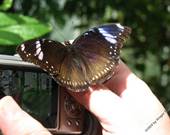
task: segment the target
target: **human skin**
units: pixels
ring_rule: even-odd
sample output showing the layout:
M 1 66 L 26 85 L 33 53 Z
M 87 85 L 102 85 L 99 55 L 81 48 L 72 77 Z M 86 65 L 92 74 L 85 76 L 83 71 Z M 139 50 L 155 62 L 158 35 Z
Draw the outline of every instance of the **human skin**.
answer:
M 105 83 L 100 85 L 91 86 L 87 91 L 79 93 L 75 93 L 71 92 L 70 93 L 75 99 L 83 105 L 95 115 L 98 119 L 101 125 L 103 135 L 169 135 L 170 131 L 170 121 L 169 117 L 166 112 L 165 109 L 147 85 L 129 70 L 129 68 L 121 61 L 112 78 Z M 21 109 L 11 97 L 7 96 L 0 100 L 0 128 L 4 135 L 13 135 L 15 132 L 15 135 L 35 135 L 39 134 L 44 135 L 49 135 L 50 133 L 38 122 Z
M 139 135 L 169 135 L 170 131 L 170 121 L 169 117 L 164 108 L 160 102 L 152 92 L 145 82 L 140 79 L 133 73 L 130 70 L 122 61 L 116 70 L 112 78 L 103 85 L 91 87 L 89 91 L 80 94 L 76 93 L 71 93 L 76 99 L 78 101 L 82 104 L 96 116 L 99 120 L 103 128 L 103 135 L 130 135 L 128 134 L 134 135 L 138 134 Z

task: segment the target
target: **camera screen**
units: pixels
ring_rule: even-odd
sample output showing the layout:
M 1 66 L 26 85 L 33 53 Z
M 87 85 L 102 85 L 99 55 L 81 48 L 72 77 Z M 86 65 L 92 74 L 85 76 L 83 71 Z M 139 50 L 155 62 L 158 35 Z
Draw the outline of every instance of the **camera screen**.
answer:
M 24 70 L 4 69 L 0 69 L 0 98 L 1 98 L 6 95 L 11 95 L 20 106 L 22 108 L 32 116 L 43 124 L 45 127 L 50 128 L 54 128 L 56 125 L 57 109 L 58 103 L 57 99 L 58 95 L 57 84 L 46 74 L 47 73 L 34 71 Z

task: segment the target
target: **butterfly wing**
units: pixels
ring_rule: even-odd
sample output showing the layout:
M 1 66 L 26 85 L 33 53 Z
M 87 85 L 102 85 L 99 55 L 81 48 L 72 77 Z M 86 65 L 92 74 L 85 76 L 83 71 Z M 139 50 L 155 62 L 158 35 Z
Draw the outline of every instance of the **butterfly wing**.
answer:
M 32 40 L 24 42 L 24 43 L 17 47 L 17 52 L 21 57 L 24 61 L 30 62 L 40 66 L 43 69 L 48 72 L 52 75 L 58 76 L 57 75 L 59 74 L 60 70 L 61 64 L 65 56 L 65 50 L 66 52 L 65 46 L 58 42 L 50 40 L 42 39 L 38 40 Z
M 54 41 L 41 39 L 42 40 L 31 40 L 26 42 L 18 47 L 17 50 L 23 60 L 39 65 L 43 69 L 50 73 L 57 82 L 71 90 L 76 91 L 82 91 L 88 88 L 90 85 L 105 81 L 112 76 L 113 70 L 115 69 L 119 59 L 120 48 L 121 48 L 124 40 L 130 33 L 130 28 L 122 26 L 118 24 L 107 24 L 109 25 L 104 25 L 97 27 L 92 28 L 81 35 L 74 41 L 72 45 L 68 46 L 64 46 L 64 45 L 58 42 Z
M 87 31 L 77 38 L 73 43 L 71 47 L 71 51 L 67 57 L 64 60 L 61 66 L 61 73 L 59 77 L 65 85 L 66 87 L 75 91 L 82 91 L 83 89 L 87 89 L 90 85 L 105 81 L 111 77 L 114 70 L 119 60 L 120 47 L 121 49 L 123 42 L 126 38 L 127 38 L 130 33 L 130 28 L 122 26 L 119 24 L 108 24 L 110 25 L 105 25 L 93 28 Z M 64 76 L 63 81 L 61 78 Z

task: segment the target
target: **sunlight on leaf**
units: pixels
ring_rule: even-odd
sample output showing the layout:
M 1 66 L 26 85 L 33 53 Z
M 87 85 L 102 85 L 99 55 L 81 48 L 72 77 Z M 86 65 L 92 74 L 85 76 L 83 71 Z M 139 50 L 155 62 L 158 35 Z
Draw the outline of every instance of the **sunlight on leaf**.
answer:
M 50 32 L 51 31 L 51 27 L 50 26 L 40 22 L 37 20 L 33 18 L 21 15 L 13 14 L 9 14 L 0 12 L 0 19 L 1 17 L 0 26 L 0 45 L 16 45 L 26 40 L 33 39 L 33 38 L 37 38 L 46 34 Z
M 2 4 L 0 6 L 0 10 L 6 11 L 7 10 L 10 8 L 11 8 L 13 1 L 14 0 L 3 0 Z

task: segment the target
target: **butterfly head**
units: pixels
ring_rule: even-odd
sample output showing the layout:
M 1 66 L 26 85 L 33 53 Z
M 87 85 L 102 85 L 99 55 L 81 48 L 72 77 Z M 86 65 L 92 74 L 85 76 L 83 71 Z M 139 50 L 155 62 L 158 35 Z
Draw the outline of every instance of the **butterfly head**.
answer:
M 71 45 L 70 41 L 64 41 L 64 45 L 69 46 Z

